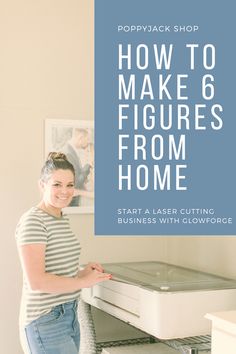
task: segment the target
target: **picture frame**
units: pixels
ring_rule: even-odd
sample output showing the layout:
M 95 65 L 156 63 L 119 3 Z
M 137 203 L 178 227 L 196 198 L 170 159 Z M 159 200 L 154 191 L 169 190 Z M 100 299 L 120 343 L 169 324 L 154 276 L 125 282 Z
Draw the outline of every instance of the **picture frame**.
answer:
M 68 159 L 73 165 L 75 169 L 75 195 L 69 207 L 62 209 L 68 214 L 81 214 L 94 213 L 94 122 L 91 120 L 82 120 L 76 119 L 72 120 L 64 119 L 45 119 L 45 158 L 47 157 L 48 153 L 53 151 L 65 153 Z

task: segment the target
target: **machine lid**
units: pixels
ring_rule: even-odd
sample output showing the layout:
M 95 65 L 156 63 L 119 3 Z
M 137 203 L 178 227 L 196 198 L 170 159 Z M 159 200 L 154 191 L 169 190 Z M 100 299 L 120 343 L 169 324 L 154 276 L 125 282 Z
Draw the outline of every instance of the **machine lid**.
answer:
M 236 280 L 225 278 L 220 276 L 199 271 L 174 265 L 162 262 L 154 261 L 150 261 L 146 262 L 138 262 L 116 263 L 103 264 L 105 271 L 113 275 L 113 280 L 131 284 L 142 287 L 161 292 L 197 291 L 204 290 L 236 289 Z

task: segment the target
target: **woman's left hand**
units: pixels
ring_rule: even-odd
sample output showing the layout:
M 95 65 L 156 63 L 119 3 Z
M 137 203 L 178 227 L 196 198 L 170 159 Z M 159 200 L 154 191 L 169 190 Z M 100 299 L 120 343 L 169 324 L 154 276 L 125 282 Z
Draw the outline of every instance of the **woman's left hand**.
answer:
M 88 263 L 86 267 L 84 267 L 90 270 L 92 269 L 93 270 L 95 269 L 100 272 L 104 272 L 104 270 L 102 266 L 101 265 L 101 264 L 93 262 L 89 262 L 91 263 Z
M 79 276 L 83 276 L 85 275 L 92 270 L 97 270 L 98 272 L 102 272 L 103 274 L 104 270 L 102 266 L 101 265 L 101 264 L 93 262 L 89 262 L 85 267 L 83 270 L 79 271 Z

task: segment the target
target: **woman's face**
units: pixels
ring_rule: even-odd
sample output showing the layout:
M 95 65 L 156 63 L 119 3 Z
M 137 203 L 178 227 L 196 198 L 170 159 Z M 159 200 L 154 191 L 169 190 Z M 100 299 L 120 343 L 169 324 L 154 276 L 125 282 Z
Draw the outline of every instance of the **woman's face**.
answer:
M 67 207 L 70 203 L 72 199 L 74 192 L 74 176 L 72 172 L 73 171 L 60 169 L 53 172 L 47 182 L 42 182 L 43 198 L 45 203 L 55 208 L 60 209 Z

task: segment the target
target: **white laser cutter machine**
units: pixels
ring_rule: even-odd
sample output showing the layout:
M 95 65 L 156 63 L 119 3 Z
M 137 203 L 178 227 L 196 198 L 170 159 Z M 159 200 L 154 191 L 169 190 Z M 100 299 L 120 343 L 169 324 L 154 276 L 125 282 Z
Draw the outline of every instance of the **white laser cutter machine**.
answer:
M 181 338 L 209 334 L 211 329 L 209 321 L 204 317 L 206 313 L 230 310 L 236 310 L 236 281 L 232 279 L 227 278 L 161 262 L 136 262 L 103 264 L 105 271 L 113 275 L 113 280 L 107 281 L 86 289 L 82 289 L 82 297 L 84 301 L 160 339 L 166 339 Z

